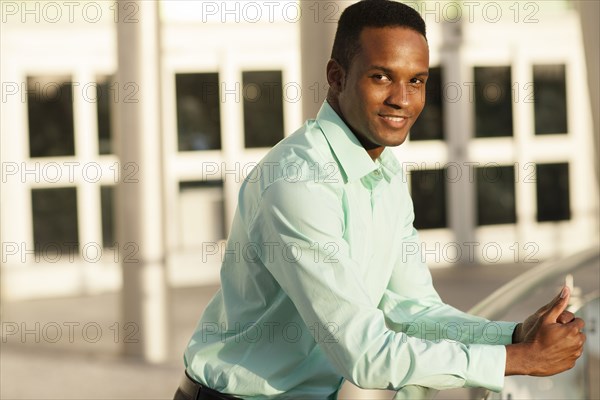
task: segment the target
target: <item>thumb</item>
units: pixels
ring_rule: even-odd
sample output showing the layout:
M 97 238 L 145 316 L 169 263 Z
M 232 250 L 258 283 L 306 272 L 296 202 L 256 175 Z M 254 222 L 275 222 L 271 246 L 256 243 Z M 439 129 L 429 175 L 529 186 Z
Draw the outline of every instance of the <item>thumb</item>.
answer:
M 571 293 L 568 286 L 564 286 L 559 295 L 555 299 L 551 307 L 546 314 L 546 320 L 552 323 L 555 323 L 561 314 L 568 306 Z

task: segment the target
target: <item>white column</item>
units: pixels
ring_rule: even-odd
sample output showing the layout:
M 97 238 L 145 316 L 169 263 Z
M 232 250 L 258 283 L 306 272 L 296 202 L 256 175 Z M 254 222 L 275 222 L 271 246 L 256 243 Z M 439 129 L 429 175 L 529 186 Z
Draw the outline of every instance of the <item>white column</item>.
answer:
M 338 20 L 343 10 L 357 1 L 345 0 L 323 2 L 311 1 L 299 1 L 302 11 L 300 23 L 302 107 L 302 114 L 303 120 L 315 118 L 317 113 L 326 97 L 328 86 L 326 76 L 326 65 L 330 58 Z
M 12 57 L 13 63 L 9 54 L 0 65 L 0 73 L 4 86 L 0 103 L 0 155 L 1 163 L 0 198 L 0 235 L 2 242 L 0 265 L 7 264 L 22 264 L 21 257 L 25 250 L 32 250 L 34 246 L 33 240 L 31 196 L 31 186 L 25 180 L 34 181 L 33 176 L 23 176 L 26 163 L 29 159 L 26 85 L 28 80 L 15 60 L 18 57 Z M 25 260 L 32 260 L 34 256 L 30 255 Z M 9 257 L 7 252 L 16 252 Z
M 73 81 L 80 84 L 74 87 L 73 94 L 73 103 L 75 146 L 75 152 L 78 170 L 82 173 L 83 181 L 77 183 L 77 212 L 79 232 L 80 253 L 91 248 L 90 257 L 94 257 L 94 249 L 102 248 L 101 204 L 99 179 L 102 175 L 98 168 L 98 144 L 96 103 L 90 100 L 89 96 L 96 98 L 95 88 L 89 88 L 83 89 L 82 86 L 95 81 L 93 74 L 89 70 L 83 69 L 74 74 Z
M 135 323 L 138 330 L 136 337 L 138 343 L 124 343 L 124 353 L 129 356 L 140 357 L 150 362 L 159 362 L 165 360 L 167 349 L 167 300 L 163 222 L 163 175 L 161 145 L 160 90 L 159 1 L 119 0 L 120 15 L 129 15 L 134 3 L 136 12 L 135 21 L 119 19 L 117 26 L 118 60 L 117 82 L 119 86 L 119 98 L 115 108 L 115 145 L 121 168 L 121 175 L 116 190 L 117 237 L 122 267 L 123 284 L 122 295 L 122 324 Z M 132 93 L 132 88 L 137 90 L 130 103 L 125 95 Z
M 222 151 L 224 163 L 221 163 L 223 182 L 223 190 L 225 214 L 225 237 L 228 237 L 237 206 L 237 197 L 241 184 L 241 173 L 240 175 L 242 155 L 244 151 L 244 140 L 243 105 L 242 74 L 233 48 L 226 48 L 221 55 L 221 68 L 219 72 L 220 80 L 220 96 L 221 106 L 220 111 L 222 139 Z
M 600 78 L 598 72 L 600 68 L 600 52 L 598 49 L 598 38 L 600 35 L 600 28 L 598 23 L 598 19 L 600 15 L 600 1 L 581 0 L 572 2 L 580 14 L 581 24 L 586 59 L 587 71 L 587 80 L 589 88 L 593 126 L 594 143 L 595 153 L 595 168 L 597 180 L 600 186 L 600 152 L 599 148 L 600 144 Z
M 452 93 L 453 88 L 461 89 L 463 94 L 458 101 L 445 101 L 444 106 L 444 128 L 448 145 L 448 162 L 461 166 L 462 172 L 461 178 L 454 182 L 447 182 L 448 198 L 447 208 L 449 219 L 449 226 L 453 233 L 457 244 L 461 249 L 462 258 L 459 260 L 463 263 L 469 263 L 470 248 L 466 243 L 475 242 L 476 208 L 475 187 L 473 170 L 469 163 L 468 147 L 473 131 L 471 114 L 473 105 L 469 98 L 464 83 L 469 81 L 469 71 L 463 60 L 462 49 L 462 28 L 460 23 L 442 22 L 443 35 L 444 41 L 441 51 L 442 83 L 445 98 L 457 98 L 457 93 Z

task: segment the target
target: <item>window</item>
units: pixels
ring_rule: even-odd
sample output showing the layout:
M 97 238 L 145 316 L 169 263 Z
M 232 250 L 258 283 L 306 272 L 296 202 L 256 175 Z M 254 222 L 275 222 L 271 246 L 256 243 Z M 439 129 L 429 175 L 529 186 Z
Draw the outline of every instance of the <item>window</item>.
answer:
M 115 101 L 114 93 L 112 91 L 115 87 L 112 83 L 112 77 L 106 76 L 97 77 L 96 90 L 96 108 L 97 112 L 99 152 L 101 155 L 113 153 L 112 140 L 111 117 L 111 99 Z
M 101 196 L 101 209 L 102 231 L 102 235 L 103 247 L 113 247 L 116 241 L 115 232 L 115 217 L 114 213 L 115 201 L 115 191 L 113 186 L 101 186 L 100 190 Z
M 478 225 L 485 225 L 515 223 L 516 219 L 514 172 L 514 166 L 487 166 L 476 168 L 477 198 L 477 205 Z
M 187 73 L 185 74 L 176 74 L 176 99 L 178 142 L 178 151 L 211 150 L 217 150 L 221 148 L 221 134 L 219 88 L 218 73 Z
M 76 188 L 70 186 L 69 188 L 33 189 L 31 193 L 32 197 L 33 232 L 34 242 L 34 248 L 37 253 L 43 252 L 46 253 L 68 254 L 78 250 L 78 233 L 77 200 Z
M 569 181 L 569 167 L 568 163 L 555 163 L 553 164 L 536 164 L 536 171 L 537 212 L 537 221 L 541 222 L 546 221 L 570 220 Z
M 179 222 L 180 244 L 183 248 L 201 247 L 205 243 L 213 243 L 226 237 L 225 220 L 225 211 L 223 187 L 223 181 L 194 181 L 180 182 L 179 187 Z
M 443 111 L 442 90 L 441 71 L 440 67 L 434 67 L 429 69 L 429 77 L 426 86 L 426 104 L 421 114 L 411 129 L 410 134 L 410 140 L 444 140 L 443 129 Z
M 244 127 L 245 147 L 249 148 L 272 147 L 284 137 L 282 77 L 281 71 L 247 71 L 242 73 L 243 89 Z
M 442 228 L 447 227 L 446 210 L 446 195 L 445 172 L 443 169 L 434 169 L 430 170 L 413 170 L 410 175 L 411 177 L 411 196 L 413 200 L 415 217 L 414 226 L 418 229 L 423 229 Z
M 565 65 L 533 65 L 534 91 L 534 101 L 535 135 L 567 133 L 567 97 L 566 88 Z
M 72 84 L 69 77 L 59 77 L 55 76 L 43 77 L 27 77 L 27 98 L 29 133 L 29 145 L 30 157 L 71 156 L 75 155 L 74 138 L 73 105 Z
M 513 130 L 512 103 L 511 88 L 511 74 L 510 67 L 474 67 L 475 87 L 475 136 L 479 138 L 488 137 L 492 137 L 513 136 Z

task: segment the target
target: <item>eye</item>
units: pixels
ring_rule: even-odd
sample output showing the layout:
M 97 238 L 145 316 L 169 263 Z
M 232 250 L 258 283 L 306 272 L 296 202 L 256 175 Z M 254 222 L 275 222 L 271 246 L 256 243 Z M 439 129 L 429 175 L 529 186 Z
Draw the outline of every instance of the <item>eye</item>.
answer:
M 386 83 L 384 82 L 389 82 L 391 81 L 389 77 L 387 75 L 383 74 L 374 74 L 370 76 L 372 77 L 371 78 L 377 82 Z
M 426 83 L 424 79 L 418 78 L 413 78 L 410 80 L 410 84 L 413 86 L 418 87 L 425 84 Z

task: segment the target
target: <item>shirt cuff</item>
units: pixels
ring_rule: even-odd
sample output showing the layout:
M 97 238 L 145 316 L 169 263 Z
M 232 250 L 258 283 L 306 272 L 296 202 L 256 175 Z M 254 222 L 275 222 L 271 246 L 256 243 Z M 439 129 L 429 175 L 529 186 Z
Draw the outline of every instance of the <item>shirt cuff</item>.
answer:
M 501 332 L 500 338 L 496 344 L 500 344 L 505 345 L 512 344 L 512 339 L 513 333 L 518 323 L 516 322 L 496 321 Z
M 473 344 L 468 346 L 469 350 L 469 361 L 466 380 L 465 387 L 482 387 L 496 392 L 500 392 L 504 385 L 504 377 L 506 361 L 506 349 L 504 345 L 489 345 Z

